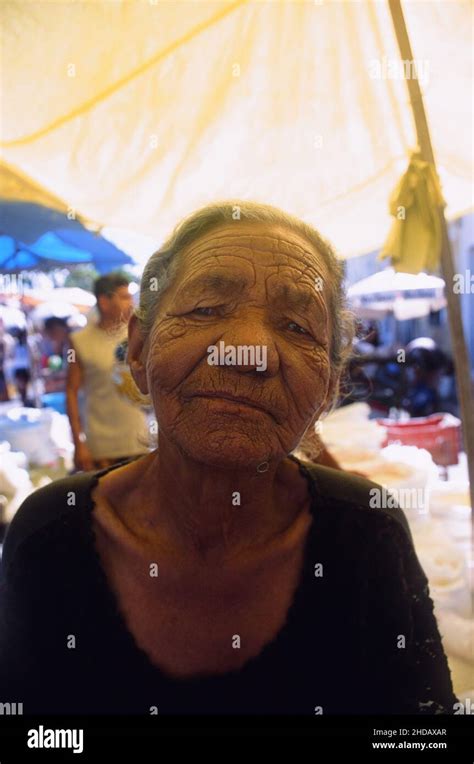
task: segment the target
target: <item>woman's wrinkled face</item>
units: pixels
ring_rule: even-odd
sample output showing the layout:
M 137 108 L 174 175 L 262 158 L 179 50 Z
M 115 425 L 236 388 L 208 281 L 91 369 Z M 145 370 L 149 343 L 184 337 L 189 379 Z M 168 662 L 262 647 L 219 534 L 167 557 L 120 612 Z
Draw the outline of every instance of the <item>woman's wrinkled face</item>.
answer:
M 314 416 L 326 405 L 330 382 L 330 324 L 326 300 L 328 272 L 320 256 L 303 237 L 284 228 L 260 224 L 236 222 L 221 227 L 203 236 L 184 251 L 171 284 L 162 296 L 153 327 L 142 350 L 144 388 L 151 396 L 160 430 L 186 454 L 203 463 L 225 466 L 257 465 L 269 459 L 281 459 L 295 448 Z

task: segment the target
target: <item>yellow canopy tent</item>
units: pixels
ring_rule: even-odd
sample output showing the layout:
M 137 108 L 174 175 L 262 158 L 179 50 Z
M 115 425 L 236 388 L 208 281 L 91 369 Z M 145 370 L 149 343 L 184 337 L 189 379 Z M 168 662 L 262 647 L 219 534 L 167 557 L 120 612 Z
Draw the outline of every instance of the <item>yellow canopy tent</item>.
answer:
M 448 217 L 455 217 L 472 208 L 472 165 L 470 83 L 472 68 L 470 0 L 433 0 L 403 4 L 416 58 L 414 64 L 401 62 L 388 2 L 312 1 L 199 0 L 47 1 L 4 0 L 0 9 L 4 30 L 2 61 L 1 156 L 94 222 L 147 235 L 158 243 L 184 214 L 215 198 L 244 197 L 270 202 L 314 223 L 346 258 L 380 247 L 390 225 L 388 198 L 407 165 L 408 153 L 417 142 L 403 76 L 417 74 L 423 88 Z
M 150 236 L 158 244 L 182 216 L 212 199 L 238 197 L 270 202 L 315 224 L 346 259 L 381 246 L 390 227 L 388 201 L 408 163 L 409 152 L 418 145 L 424 160 L 432 163 L 432 145 L 448 218 L 472 210 L 472 6 L 469 0 L 405 0 L 403 8 L 415 56 L 410 54 L 398 1 L 380 0 L 220 0 L 216 2 L 179 0 L 41 0 L 3 0 L 0 10 L 5 31 L 3 44 L 1 157 L 93 222 Z M 420 118 L 421 91 L 430 125 L 431 144 Z M 465 419 L 465 439 L 472 455 L 474 431 Z M 451 322 L 459 329 L 460 314 L 450 297 Z M 446 232 L 440 220 L 445 265 L 449 249 Z M 461 399 L 463 413 L 469 409 L 465 382 Z M 460 358 L 459 342 L 454 357 Z

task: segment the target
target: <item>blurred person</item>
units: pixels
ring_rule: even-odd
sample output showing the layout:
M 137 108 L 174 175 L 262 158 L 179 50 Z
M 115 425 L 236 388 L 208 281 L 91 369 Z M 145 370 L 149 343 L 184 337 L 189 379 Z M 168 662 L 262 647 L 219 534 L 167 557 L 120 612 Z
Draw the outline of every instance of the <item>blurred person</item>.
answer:
M 67 354 L 70 347 L 70 329 L 66 318 L 51 316 L 44 321 L 43 331 L 42 374 L 45 392 L 59 392 L 65 395 L 67 376 Z
M 31 375 L 28 368 L 20 367 L 15 369 L 14 374 L 14 378 L 16 389 L 24 407 L 34 407 L 36 406 L 31 388 Z
M 353 349 L 355 354 L 362 356 L 372 356 L 375 350 L 380 345 L 378 328 L 376 324 L 371 322 L 365 325 L 362 321 L 358 321 L 357 326 L 357 334 L 353 342 Z
M 10 375 L 24 406 L 41 407 L 41 396 L 44 390 L 43 381 L 41 377 L 41 362 L 43 338 L 39 331 L 30 324 L 29 329 L 16 329 L 15 334 L 15 344 L 10 365 Z
M 35 491 L 21 506 L 8 531 L 3 554 L 4 590 L 0 632 L 0 680 L 5 696 L 24 700 L 24 713 L 147 714 L 228 714 L 428 714 L 453 713 L 456 702 L 425 576 L 416 555 L 403 511 L 388 507 L 372 508 L 370 497 L 382 487 L 350 474 L 296 458 L 294 453 L 337 399 L 340 377 L 351 348 L 352 322 L 343 295 L 343 266 L 329 246 L 310 225 L 267 205 L 235 200 L 205 207 L 184 220 L 147 264 L 142 279 L 139 305 L 129 323 L 128 362 L 137 389 L 152 402 L 159 428 L 157 447 L 147 455 L 96 472 L 71 476 Z M 110 425 L 120 439 L 123 427 L 119 416 Z M 230 355 L 216 357 L 220 346 Z
M 67 319 L 55 316 L 49 316 L 44 322 L 43 334 L 49 345 L 45 356 L 49 357 L 53 355 L 62 359 L 64 367 L 66 367 L 67 357 L 67 352 L 70 346 L 70 331 Z
M 28 345 L 28 333 L 26 328 L 17 328 L 12 333 L 15 340 L 15 346 L 12 361 L 12 369 L 19 368 L 28 368 L 31 362 L 31 360 Z
M 8 361 L 14 351 L 15 342 L 13 338 L 5 329 L 3 319 L 0 317 L 0 402 L 5 402 L 10 400 L 10 396 L 8 388 L 5 370 Z
M 119 393 L 113 379 L 116 346 L 126 335 L 127 322 L 133 308 L 133 302 L 127 278 L 120 274 L 109 274 L 96 280 L 94 287 L 99 319 L 71 335 L 71 348 L 74 352 L 68 365 L 66 392 L 67 408 L 75 450 L 74 463 L 78 470 L 89 470 L 110 465 L 146 451 L 146 419 L 139 407 Z M 85 396 L 85 421 L 82 425 L 78 395 L 82 388 Z
M 412 417 L 424 417 L 439 412 L 441 408 L 440 384 L 443 373 L 449 366 L 449 360 L 445 353 L 441 350 L 431 338 L 422 337 L 414 340 L 406 346 L 406 367 L 407 387 L 404 407 Z

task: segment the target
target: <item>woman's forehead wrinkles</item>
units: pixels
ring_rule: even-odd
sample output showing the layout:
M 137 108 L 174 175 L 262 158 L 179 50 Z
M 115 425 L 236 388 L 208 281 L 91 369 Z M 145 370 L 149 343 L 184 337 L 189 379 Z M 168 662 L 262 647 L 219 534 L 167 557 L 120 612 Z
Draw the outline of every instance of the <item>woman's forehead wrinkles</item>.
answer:
M 275 254 L 309 256 L 315 259 L 316 253 L 308 246 L 307 250 L 303 245 L 293 240 L 286 239 L 280 236 L 247 234 L 241 233 L 242 234 L 216 235 L 210 235 L 206 238 L 202 238 L 193 246 L 187 250 L 188 256 L 199 254 L 213 253 L 225 249 L 228 254 L 239 254 L 239 250 L 245 249 L 254 252 L 266 252 Z
M 313 256 L 309 263 L 307 257 L 302 257 L 293 253 L 292 256 L 280 255 L 282 261 L 270 262 L 265 262 L 254 256 L 254 252 L 249 252 L 242 248 L 238 248 L 238 253 L 221 250 L 217 252 L 209 250 L 204 253 L 204 261 L 201 260 L 201 252 L 186 256 L 180 265 L 176 287 L 180 293 L 185 289 L 187 293 L 189 288 L 198 289 L 210 285 L 211 278 L 215 280 L 215 287 L 222 276 L 231 277 L 236 281 L 245 281 L 248 288 L 257 282 L 259 268 L 263 269 L 262 275 L 266 286 L 272 288 L 274 283 L 288 282 L 313 288 L 318 292 L 322 291 L 321 284 L 327 283 L 328 273 L 324 260 Z M 235 283 L 235 291 L 242 291 L 243 287 L 242 283 Z M 232 258 L 230 262 L 226 263 L 227 256 Z M 215 261 L 209 264 L 208 259 L 214 260 L 215 256 Z M 276 257 L 276 253 L 271 253 Z
M 312 280 L 317 276 L 326 281 L 329 276 L 325 261 L 317 252 L 304 250 L 298 247 L 289 247 L 287 253 L 281 249 L 259 249 L 252 247 L 227 243 L 216 246 L 215 242 L 209 242 L 186 252 L 180 267 L 181 276 L 184 280 L 189 273 L 189 268 L 201 267 L 201 259 L 215 259 L 215 264 L 219 269 L 227 268 L 226 259 L 231 257 L 235 260 L 228 265 L 236 265 L 238 260 L 242 265 L 247 264 L 255 271 L 256 266 L 275 268 L 279 272 L 281 268 L 293 269 L 299 273 L 298 278 L 304 276 Z M 259 254 L 272 256 L 276 258 L 274 262 L 266 262 L 258 257 Z M 202 263 L 202 267 L 210 267 Z M 274 274 L 274 276 L 279 277 L 279 273 Z

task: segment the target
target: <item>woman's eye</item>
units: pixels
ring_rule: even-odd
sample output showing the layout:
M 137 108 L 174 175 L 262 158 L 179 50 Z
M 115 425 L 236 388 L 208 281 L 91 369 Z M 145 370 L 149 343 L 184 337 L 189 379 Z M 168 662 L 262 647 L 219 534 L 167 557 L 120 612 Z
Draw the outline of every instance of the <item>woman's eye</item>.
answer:
M 213 315 L 213 311 L 217 309 L 213 307 L 198 307 L 191 311 L 190 310 L 190 314 L 195 314 L 203 316 L 208 316 Z
M 305 329 L 295 322 L 293 321 L 292 321 L 288 323 L 288 327 L 291 331 L 305 335 L 306 335 L 311 338 L 311 334 Z

